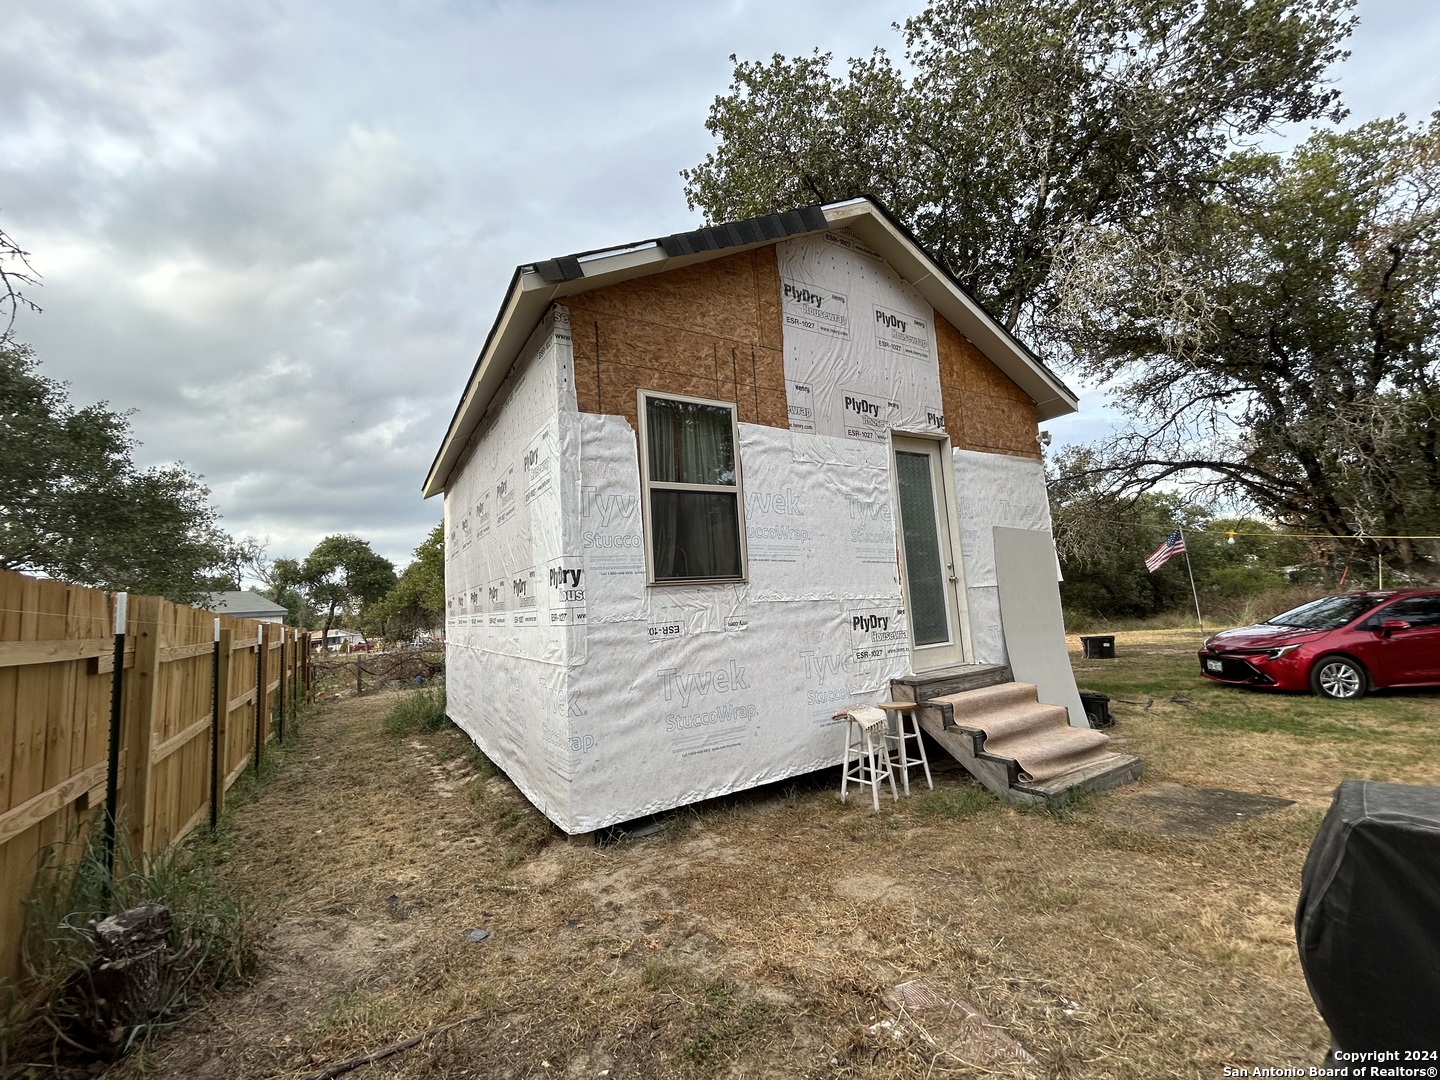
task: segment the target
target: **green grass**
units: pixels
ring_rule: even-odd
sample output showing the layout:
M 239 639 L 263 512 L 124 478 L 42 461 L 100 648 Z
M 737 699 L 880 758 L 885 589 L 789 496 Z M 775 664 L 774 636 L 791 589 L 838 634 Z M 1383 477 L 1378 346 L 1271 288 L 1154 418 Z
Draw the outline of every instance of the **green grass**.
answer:
M 996 797 L 977 783 L 966 782 L 952 787 L 938 787 L 932 790 L 920 790 L 912 795 L 912 804 L 916 813 L 922 817 L 956 820 L 966 818 L 995 809 L 999 804 Z
M 386 1030 L 392 1026 L 400 1011 L 398 1005 L 375 990 L 358 986 L 352 986 L 336 991 L 316 1024 L 320 1035 L 339 1034 L 363 1038 Z
M 260 967 L 259 947 L 267 920 L 266 903 L 231 880 L 223 870 L 233 857 L 233 837 L 227 827 L 232 811 L 256 796 L 285 766 L 317 705 L 303 700 L 287 704 L 284 744 L 272 741 L 264 747 L 259 769 L 247 768 L 226 794 L 220 830 L 198 829 L 180 844 L 144 860 L 135 859 L 126 848 L 123 828 L 117 841 L 115 878 L 111 880 L 102 848 L 99 815 L 84 835 L 46 849 L 25 907 L 20 980 L 13 985 L 0 981 L 0 1076 L 5 1076 L 16 1055 L 26 1055 L 39 1075 L 49 1075 L 55 1061 L 84 1055 L 55 1034 L 73 1016 L 74 1004 L 66 999 L 64 987 L 94 956 L 82 933 L 88 923 L 148 902 L 164 902 L 172 917 L 169 948 L 185 952 L 169 1003 L 158 1018 L 125 1031 L 119 1046 L 106 1048 L 123 1052 L 146 1045 L 152 1035 L 202 1003 L 205 996 L 225 985 L 252 977 Z
M 439 684 L 405 692 L 381 721 L 382 730 L 391 735 L 399 737 L 423 731 L 428 732 L 438 731 L 447 724 L 445 688 Z
M 1178 635 L 1163 643 L 1118 642 L 1115 660 L 1088 660 L 1073 658 L 1078 686 L 1110 695 L 1113 703 L 1145 710 L 1160 708 L 1186 728 L 1215 732 L 1279 734 L 1307 740 L 1326 740 L 1338 743 L 1415 743 L 1440 750 L 1440 695 L 1424 691 L 1381 692 L 1353 701 L 1335 701 L 1306 694 L 1227 686 L 1204 679 L 1199 672 L 1195 652 L 1204 637 L 1197 633 Z
M 741 999 L 732 985 L 722 979 L 704 983 L 692 1008 L 690 1022 L 690 1035 L 685 1039 L 679 1055 L 680 1059 L 706 1073 L 716 1073 L 723 1064 L 734 1059 L 747 1043 L 771 1024 L 771 1009 L 765 1002 L 757 998 Z
M 207 993 L 256 972 L 263 921 L 261 902 L 218 872 L 231 856 L 227 835 L 202 833 L 183 844 L 142 862 L 131 858 L 121 839 L 113 882 L 107 869 L 98 822 L 87 841 L 56 845 L 43 854 L 41 871 L 25 904 L 26 923 L 22 939 L 22 980 L 12 989 L 10 1003 L 0 1027 L 0 1075 L 12 1063 L 11 1054 L 38 1062 L 118 1056 L 146 1043 L 152 1035 L 195 1007 Z M 151 901 L 167 905 L 173 923 L 167 947 L 178 955 L 168 1001 L 157 1017 L 106 1036 L 83 1030 L 84 1003 L 68 989 L 95 955 L 84 932 L 89 923 Z

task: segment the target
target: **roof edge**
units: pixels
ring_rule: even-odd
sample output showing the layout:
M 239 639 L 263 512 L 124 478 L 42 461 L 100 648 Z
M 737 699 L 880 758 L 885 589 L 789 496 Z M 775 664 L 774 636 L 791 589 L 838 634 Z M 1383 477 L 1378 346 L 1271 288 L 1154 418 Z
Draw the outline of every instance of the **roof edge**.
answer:
M 858 225 L 861 240 L 871 231 L 871 242 L 887 260 L 893 264 L 900 253 L 913 265 L 894 267 L 942 315 L 994 361 L 993 350 L 1012 356 L 1018 369 L 1004 371 L 1033 399 L 1039 421 L 1078 411 L 1079 398 L 1052 369 L 990 313 L 876 196 L 862 195 L 850 199 L 715 225 L 644 241 L 563 256 L 518 266 L 421 488 L 425 499 L 441 493 L 508 371 L 551 301 L 625 280 L 659 273 L 675 265 L 689 265 L 793 237 Z

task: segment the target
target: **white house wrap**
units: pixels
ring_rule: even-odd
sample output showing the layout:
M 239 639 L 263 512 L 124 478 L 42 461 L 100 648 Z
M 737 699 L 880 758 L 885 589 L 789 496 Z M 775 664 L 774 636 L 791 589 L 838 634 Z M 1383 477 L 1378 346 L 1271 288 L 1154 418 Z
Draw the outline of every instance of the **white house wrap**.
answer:
M 1043 478 L 1034 441 L 1036 419 L 1074 409 L 1074 396 L 942 275 L 879 208 L 862 200 L 521 268 L 425 487 L 445 494 L 449 714 L 545 814 L 569 833 L 584 831 L 839 763 L 845 734 L 832 715 L 845 706 L 882 700 L 922 656 L 906 613 L 919 581 L 916 532 L 903 536 L 897 480 L 897 430 L 938 451 L 933 531 L 956 591 L 948 609 L 956 627 L 949 654 L 964 661 L 1004 662 L 990 532 L 995 525 L 1049 530 Z M 665 583 L 647 562 L 647 490 L 637 431 L 637 391 L 734 410 L 736 482 L 699 491 L 744 536 L 741 574 Z M 993 432 L 973 438 L 953 416 L 956 409 L 993 420 Z M 907 283 L 930 265 L 928 293 Z

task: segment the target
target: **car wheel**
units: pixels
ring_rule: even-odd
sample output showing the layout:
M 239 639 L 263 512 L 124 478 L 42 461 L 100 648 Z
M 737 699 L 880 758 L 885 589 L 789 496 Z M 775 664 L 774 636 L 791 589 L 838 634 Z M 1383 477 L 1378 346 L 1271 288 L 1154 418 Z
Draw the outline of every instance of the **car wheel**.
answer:
M 1315 694 L 1333 699 L 1348 700 L 1359 698 L 1366 692 L 1368 680 L 1365 671 L 1354 661 L 1342 656 L 1325 656 L 1316 662 L 1311 671 L 1311 685 Z

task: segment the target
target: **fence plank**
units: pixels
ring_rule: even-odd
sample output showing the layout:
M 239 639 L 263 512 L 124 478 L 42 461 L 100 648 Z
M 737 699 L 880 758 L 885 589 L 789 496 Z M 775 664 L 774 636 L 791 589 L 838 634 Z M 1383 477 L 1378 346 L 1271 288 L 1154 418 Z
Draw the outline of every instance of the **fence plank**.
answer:
M 68 775 L 72 733 L 69 721 L 73 703 L 74 684 L 72 676 L 75 663 L 45 665 L 48 689 L 43 716 L 45 737 L 42 782 L 44 790 L 54 786 Z M 43 581 L 40 585 L 39 597 L 41 609 L 37 616 L 36 629 L 37 639 L 54 639 L 65 635 L 68 586 L 56 581 Z
M 49 691 L 48 664 L 18 669 L 17 675 L 15 725 L 9 807 L 28 800 L 44 789 L 45 718 L 46 701 Z M 37 639 L 40 598 L 40 581 L 25 578 L 22 588 L 19 633 L 22 640 L 33 641 Z
M 168 662 L 201 656 L 210 657 L 213 652 L 213 642 L 207 642 L 185 645 L 168 645 L 162 649 L 160 658 L 162 662 Z
M 0 570 L 0 979 L 17 975 L 25 899 L 44 853 L 60 840 L 82 840 L 105 789 L 108 763 L 115 597 L 103 592 Z M 120 818 L 132 859 L 153 855 L 203 822 L 210 809 L 210 740 L 202 737 L 214 727 L 222 779 L 216 805 L 252 759 L 257 721 L 262 739 L 270 737 L 270 712 L 299 680 L 305 658 L 292 652 L 293 632 L 223 615 L 221 672 L 214 680 L 214 614 L 152 598 L 131 596 L 124 661 L 127 671 L 121 715 Z M 73 859 L 81 844 L 54 848 L 60 860 Z M 213 715 L 212 687 L 220 690 L 219 716 Z
M 0 574 L 0 641 L 11 642 L 19 637 L 19 619 L 22 602 L 21 590 L 23 579 L 17 574 Z M 16 729 L 12 726 L 7 739 L 0 743 L 0 810 L 9 809 L 13 804 L 11 793 L 13 782 L 13 755 Z M 0 667 L 0 716 L 18 717 L 18 690 L 19 670 L 14 668 Z
M 209 729 L 212 717 L 208 711 L 205 715 L 177 733 L 168 737 L 162 742 L 153 746 L 151 750 L 151 764 L 155 765 L 168 758 L 191 740 Z
M 287 705 L 288 667 L 290 654 L 289 633 L 287 629 L 282 626 L 280 630 L 280 649 L 278 667 L 278 683 L 277 692 L 278 716 L 277 739 L 283 741 Z
M 107 763 L 103 761 L 81 773 L 71 776 L 22 804 L 0 814 L 0 844 L 5 843 L 72 803 L 104 781 Z
M 214 721 L 216 729 L 213 735 L 216 760 L 213 766 L 219 773 L 213 785 L 214 813 L 216 820 L 223 810 L 225 793 L 227 789 L 224 779 L 227 769 L 226 749 L 228 745 L 229 717 L 232 707 L 228 699 L 229 689 L 232 678 L 235 630 L 222 624 L 217 649 L 215 707 Z
M 136 643 L 136 664 L 127 681 L 125 726 L 122 743 L 127 749 L 122 767 L 125 777 L 124 809 L 119 816 L 128 821 L 130 850 L 134 858 L 141 859 L 150 849 L 151 820 L 150 809 L 153 794 L 150 782 L 150 755 L 159 700 L 159 654 L 162 632 L 161 616 L 166 602 L 158 597 L 133 597 L 129 609 L 127 640 L 132 634 Z
M 54 662 L 61 662 L 103 656 L 113 651 L 113 641 L 108 638 L 97 638 L 78 640 L 61 638 L 51 640 L 0 642 L 0 667 L 28 666 Z

